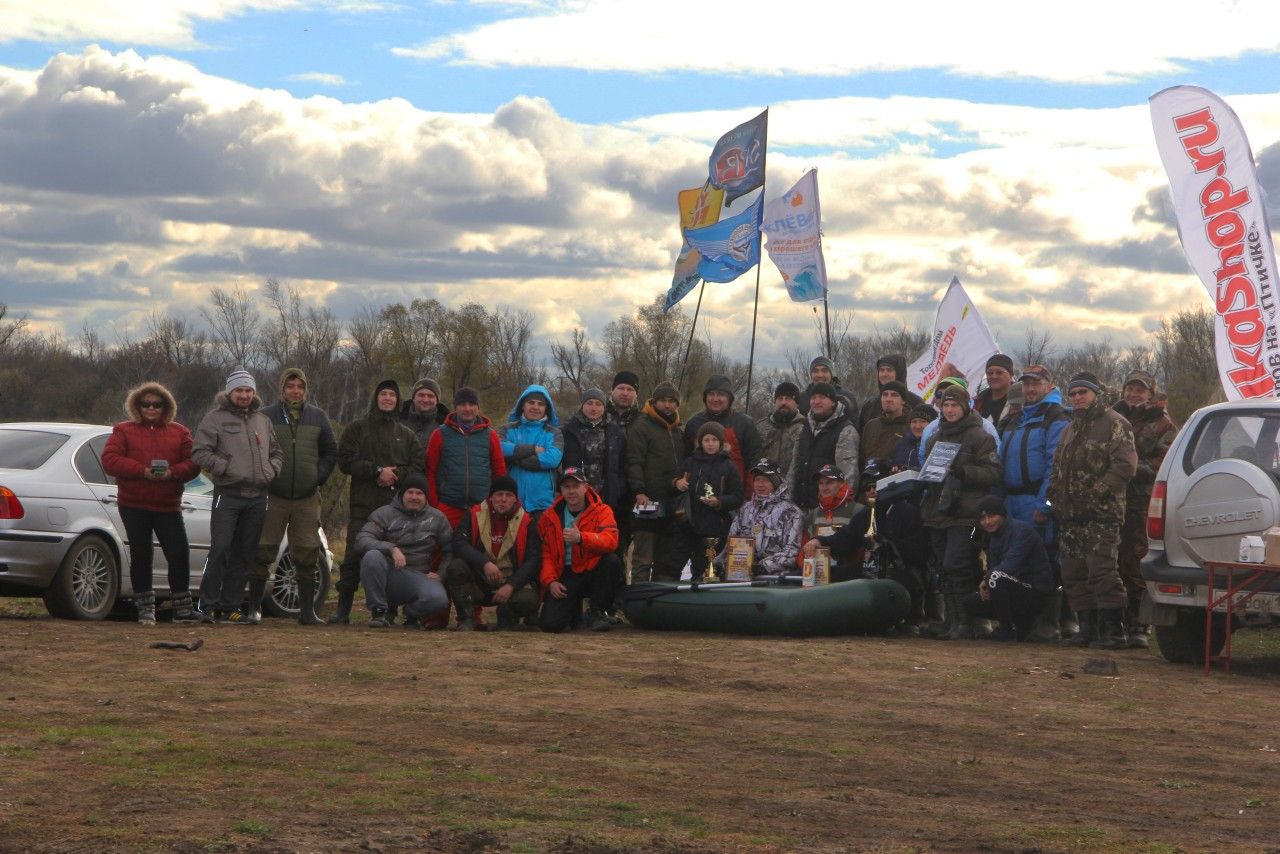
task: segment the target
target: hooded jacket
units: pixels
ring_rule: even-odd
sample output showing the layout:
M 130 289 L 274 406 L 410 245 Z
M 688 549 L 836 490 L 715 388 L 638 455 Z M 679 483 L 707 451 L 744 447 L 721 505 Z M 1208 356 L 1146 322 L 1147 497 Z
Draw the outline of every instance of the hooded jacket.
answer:
M 272 425 L 282 450 L 284 462 L 280 472 L 270 485 L 270 494 L 285 499 L 300 499 L 310 497 L 328 480 L 337 463 L 337 443 L 328 417 L 323 409 L 303 401 L 297 419 L 292 418 L 283 398 L 284 385 L 289 379 L 300 378 L 306 384 L 306 378 L 301 370 L 295 368 L 285 370 L 280 379 L 280 401 L 261 410 Z
M 361 529 L 356 540 L 356 546 L 361 555 L 373 550 L 389 556 L 392 549 L 398 547 L 407 559 L 405 569 L 424 573 L 447 566 L 452 554 L 453 530 L 443 514 L 428 504 L 418 511 L 407 510 L 398 492 L 390 503 L 375 509 Z
M 563 427 L 564 444 L 563 463 L 564 468 L 574 466 L 582 468 L 590 484 L 615 511 L 615 515 L 622 509 L 627 493 L 627 462 L 626 433 L 620 425 L 606 418 L 593 425 L 579 409 Z
M 284 461 L 283 452 L 270 422 L 260 410 L 262 403 L 255 391 L 250 407 L 245 411 L 231 403 L 228 393 L 224 391 L 214 396 L 215 407 L 204 416 L 194 433 L 192 459 L 209 474 L 217 489 L 252 498 L 265 496 L 270 484 L 280 472 Z
M 877 377 L 878 390 L 875 395 L 866 400 L 860 409 L 857 424 L 860 433 L 874 419 L 879 417 L 882 413 L 880 394 L 883 390 L 884 384 L 879 382 Z M 907 365 L 905 357 L 900 354 L 889 354 L 880 357 L 877 361 L 877 376 L 879 364 L 888 363 L 893 367 L 896 380 L 905 384 L 907 380 Z M 922 397 L 909 390 L 904 400 L 904 411 L 908 413 L 915 407 L 923 403 Z
M 1074 410 L 1054 456 L 1048 496 L 1057 518 L 1065 523 L 1081 524 L 1094 521 L 1118 525 L 1123 521 L 1127 486 L 1138 468 L 1132 428 L 1122 415 L 1107 407 L 1096 397 L 1092 405 Z
M 557 498 L 555 474 L 563 459 L 564 439 L 550 394 L 544 386 L 534 384 L 527 387 L 517 400 L 506 424 L 497 429 L 502 451 L 509 473 L 516 483 L 521 503 L 528 512 L 534 513 L 547 509 Z M 525 399 L 536 392 L 547 401 L 547 415 L 536 421 L 527 420 L 521 412 Z M 544 448 L 540 453 L 537 447 Z
M 619 537 L 614 514 L 596 492 L 588 487 L 584 509 L 577 517 L 576 525 L 582 536 L 581 542 L 572 545 L 571 572 L 582 573 L 594 569 L 604 555 L 614 552 L 618 548 Z M 563 518 L 560 511 L 565 499 L 558 495 L 551 507 L 539 517 L 538 530 L 542 545 L 542 565 L 540 580 L 543 587 L 559 579 L 565 568 L 565 548 Z
M 411 473 L 425 473 L 425 454 L 414 433 L 399 422 L 397 410 L 383 412 L 377 408 L 377 391 L 371 397 L 368 415 L 347 427 L 339 442 L 338 463 L 341 471 L 350 476 L 350 518 L 357 520 L 367 519 L 374 510 L 390 503 L 396 492 L 396 486 L 380 487 L 377 482 L 379 468 L 395 467 L 398 485 Z
M 1037 404 L 1024 406 L 1019 420 L 1006 434 L 1000 448 L 1007 510 L 1012 518 L 1031 523 L 1035 510 L 1047 515 L 1052 512 L 1047 496 L 1053 460 L 1063 432 L 1070 420 L 1070 414 L 1061 406 L 1061 392 L 1055 387 Z
M 803 427 L 797 434 L 791 468 L 786 476 L 796 503 L 807 510 L 818 505 L 817 485 L 812 480 L 813 476 L 823 465 L 832 464 L 843 473 L 845 481 L 856 495 L 860 476 L 859 459 L 859 435 L 842 401 L 837 400 L 832 414 L 819 422 L 811 411 L 806 415 Z
M 193 439 L 187 428 L 173 420 L 176 416 L 176 402 L 171 393 L 159 383 L 147 382 L 128 392 L 124 409 L 129 419 L 116 424 L 102 452 L 102 462 L 105 472 L 117 479 L 117 498 L 119 506 L 157 512 L 179 512 L 184 484 L 199 474 L 199 467 L 192 459 Z M 154 425 L 144 423 L 138 403 L 146 393 L 165 399 L 167 408 L 160 422 Z M 151 461 L 164 458 L 169 464 L 169 477 L 164 480 L 148 480 L 146 474 L 151 470 Z
M 708 421 L 716 421 L 725 428 L 725 449 L 738 469 L 740 478 L 746 483 L 746 466 L 755 463 L 762 455 L 760 438 L 753 420 L 744 414 L 733 412 L 734 395 L 731 384 L 727 377 L 713 376 L 708 380 L 703 393 L 704 407 L 707 394 L 713 391 L 725 393 L 729 398 L 729 403 L 725 410 L 717 415 L 713 415 L 705 408 L 690 418 L 684 429 L 684 436 L 687 447 L 692 447 L 700 427 Z
M 1159 468 L 1173 441 L 1178 429 L 1162 405 L 1151 402 L 1135 408 L 1121 400 L 1112 407 L 1130 423 L 1133 432 L 1137 462 L 1136 472 L 1127 489 L 1127 501 L 1130 507 L 1145 512 Z
M 743 483 L 732 460 L 724 449 L 710 455 L 700 448 L 695 448 L 693 452 L 683 463 L 680 473 L 688 477 L 688 493 L 690 497 L 690 517 L 684 521 L 699 535 L 704 537 L 723 536 L 733 513 L 742 505 L 744 497 Z M 707 485 L 711 487 L 714 495 L 720 499 L 720 508 L 709 507 L 700 500 L 704 496 Z
M 728 537 L 751 537 L 755 544 L 753 573 L 757 575 L 778 573 L 793 570 L 802 545 L 804 519 L 802 511 L 790 501 L 787 487 L 783 483 L 769 496 L 760 497 L 753 494 L 736 513 L 730 526 Z M 715 561 L 723 568 L 725 555 L 723 550 Z
M 797 411 L 788 419 L 781 419 L 777 410 L 756 422 L 761 441 L 760 457 L 771 459 L 777 464 L 780 471 L 786 472 L 790 469 L 796 438 L 804 425 L 804 416 Z M 753 465 L 757 460 L 751 460 Z
M 429 502 L 437 508 L 468 508 L 486 499 L 492 478 L 507 474 L 507 468 L 498 436 L 487 417 L 479 416 L 469 425 L 464 425 L 454 413 L 449 413 L 438 430 L 432 433 L 426 451 L 426 472 Z M 446 514 L 452 519 L 457 517 L 446 510 Z
M 995 442 L 982 426 L 986 422 L 975 412 L 971 410 L 954 423 L 939 419 L 942 424 L 925 443 L 920 456 L 925 459 L 938 441 L 957 443 L 961 446 L 943 483 L 930 483 L 921 501 L 921 516 L 926 527 L 943 528 L 958 526 L 974 526 L 977 522 L 979 501 L 1001 482 L 1002 470 Z
M 668 422 L 654 407 L 653 401 L 649 399 L 644 406 L 641 415 L 628 432 L 628 445 L 627 466 L 629 484 L 633 495 L 645 495 L 651 500 L 661 502 L 670 500 L 675 494 L 673 483 L 688 452 L 689 445 L 682 430 L 680 415 L 676 412 L 672 421 Z

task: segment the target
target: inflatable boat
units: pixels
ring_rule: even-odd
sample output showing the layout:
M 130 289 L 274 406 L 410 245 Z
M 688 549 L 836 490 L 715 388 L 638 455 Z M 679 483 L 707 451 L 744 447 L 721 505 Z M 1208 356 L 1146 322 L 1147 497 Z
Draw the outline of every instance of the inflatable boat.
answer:
M 624 588 L 621 596 L 625 615 L 631 624 L 642 629 L 718 632 L 753 635 L 803 636 L 870 634 L 883 633 L 906 617 L 910 607 L 910 593 L 896 581 L 885 579 L 860 579 L 811 587 L 785 586 L 763 582 L 728 583 L 695 585 L 644 581 Z

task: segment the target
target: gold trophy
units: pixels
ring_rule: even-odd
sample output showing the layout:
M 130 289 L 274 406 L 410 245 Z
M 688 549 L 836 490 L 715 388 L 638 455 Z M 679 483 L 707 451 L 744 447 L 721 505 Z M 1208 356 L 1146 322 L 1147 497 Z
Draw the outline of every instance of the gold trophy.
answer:
M 703 574 L 702 583 L 715 583 L 719 581 L 714 563 L 714 559 L 718 551 L 719 538 L 715 537 L 708 537 L 703 539 L 706 547 L 707 566 Z

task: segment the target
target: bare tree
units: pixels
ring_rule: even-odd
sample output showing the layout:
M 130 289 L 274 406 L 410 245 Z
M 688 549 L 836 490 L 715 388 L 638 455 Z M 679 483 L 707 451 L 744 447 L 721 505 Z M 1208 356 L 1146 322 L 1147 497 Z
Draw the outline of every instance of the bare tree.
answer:
M 148 317 L 147 325 L 150 339 L 171 367 L 180 370 L 203 362 L 208 342 L 207 334 L 196 330 L 182 315 L 164 314 L 154 310 Z
M 594 354 L 586 330 L 582 328 L 575 328 L 569 342 L 554 341 L 551 346 L 551 354 L 556 367 L 559 371 L 558 381 L 562 387 L 567 383 L 578 396 L 595 384 L 595 376 L 600 370 L 600 365 Z
M 262 319 L 251 297 L 238 287 L 229 292 L 216 287 L 210 290 L 211 307 L 200 307 L 200 312 L 209 326 L 216 361 L 224 369 L 240 366 L 247 368 L 256 367 L 261 340 Z
M 11 343 L 15 341 L 27 326 L 28 322 L 26 316 L 19 316 L 6 321 L 5 319 L 8 313 L 8 305 L 0 302 L 0 353 L 4 353 Z
M 532 314 L 525 310 L 511 310 L 504 307 L 498 309 L 492 316 L 490 320 L 492 349 L 487 367 L 490 378 L 489 386 L 500 388 L 509 392 L 517 392 L 540 377 L 534 367 L 531 352 L 534 319 Z
M 1053 357 L 1053 337 L 1052 332 L 1046 329 L 1029 329 L 1025 332 L 1022 346 L 1014 354 L 1020 361 L 1018 366 L 1020 369 L 1030 365 L 1046 365 Z

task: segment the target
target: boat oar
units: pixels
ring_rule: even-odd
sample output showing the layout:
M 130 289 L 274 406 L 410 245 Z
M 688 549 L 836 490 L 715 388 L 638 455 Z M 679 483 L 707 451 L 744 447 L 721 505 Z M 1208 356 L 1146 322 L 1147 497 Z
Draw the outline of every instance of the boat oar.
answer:
M 801 581 L 801 576 L 765 576 L 749 581 L 733 582 L 699 583 L 695 580 L 687 584 L 670 584 L 658 582 L 640 582 L 630 585 L 623 590 L 623 598 L 627 600 L 642 601 L 651 599 L 677 592 L 698 592 L 702 590 L 715 590 L 731 588 L 765 587 L 778 586 L 788 583 L 797 583 Z

